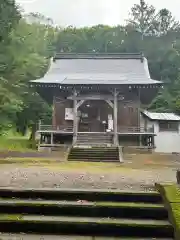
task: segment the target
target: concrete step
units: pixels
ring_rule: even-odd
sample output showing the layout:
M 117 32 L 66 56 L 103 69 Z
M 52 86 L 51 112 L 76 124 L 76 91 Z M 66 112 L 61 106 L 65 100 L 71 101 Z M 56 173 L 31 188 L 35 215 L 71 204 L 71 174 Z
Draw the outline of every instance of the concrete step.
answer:
M 29 215 L 0 215 L 0 232 L 5 232 L 18 233 L 22 232 L 26 233 L 47 234 L 73 235 L 90 236 L 109 236 L 113 237 L 117 236 L 126 237 L 152 237 L 161 238 L 166 237 L 172 238 L 174 234 L 173 229 L 171 225 L 168 221 L 162 220 L 148 220 L 126 219 L 104 218 L 77 217 L 55 216 Z

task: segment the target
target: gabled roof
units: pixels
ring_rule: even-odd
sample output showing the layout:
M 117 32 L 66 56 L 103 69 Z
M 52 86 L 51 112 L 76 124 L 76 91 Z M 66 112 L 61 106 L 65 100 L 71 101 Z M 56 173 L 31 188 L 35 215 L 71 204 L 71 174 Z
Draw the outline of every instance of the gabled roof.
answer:
M 116 85 L 137 84 L 141 85 L 152 84 L 161 84 L 161 81 L 152 80 L 150 77 L 147 60 L 140 54 L 81 54 L 62 54 L 57 55 L 51 65 L 49 70 L 43 78 L 32 81 L 32 82 L 39 83 L 67 85 L 72 85 L 76 84 L 80 85 L 89 84 L 107 84 Z
M 142 113 L 147 117 L 152 120 L 156 120 L 156 121 L 160 120 L 165 121 L 180 121 L 180 116 L 177 115 L 173 113 L 161 113 L 155 112 L 143 111 Z

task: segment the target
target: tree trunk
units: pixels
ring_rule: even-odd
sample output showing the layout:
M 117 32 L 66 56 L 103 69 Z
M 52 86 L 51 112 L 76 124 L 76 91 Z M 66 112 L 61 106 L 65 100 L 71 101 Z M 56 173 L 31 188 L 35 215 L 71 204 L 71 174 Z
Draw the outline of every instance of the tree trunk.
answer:
M 180 184 L 180 170 L 177 170 L 176 174 L 177 184 Z
M 35 141 L 36 128 L 36 124 L 33 124 L 31 128 L 31 134 L 29 140 L 33 142 Z

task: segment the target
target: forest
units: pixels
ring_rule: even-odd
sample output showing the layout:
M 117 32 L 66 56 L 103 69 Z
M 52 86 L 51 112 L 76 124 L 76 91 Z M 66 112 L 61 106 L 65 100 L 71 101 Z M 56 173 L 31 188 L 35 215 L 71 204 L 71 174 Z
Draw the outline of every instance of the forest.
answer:
M 125 25 L 112 26 L 99 25 L 91 27 L 77 28 L 70 26 L 66 28 L 54 25 L 52 20 L 45 17 L 38 13 L 31 13 L 25 16 L 20 8 L 14 1 L 10 0 L 1 0 L 0 11 L 0 115 L 0 134 L 2 135 L 10 129 L 14 129 L 21 134 L 25 134 L 27 129 L 34 130 L 37 123 L 40 119 L 45 122 L 49 121 L 51 116 L 51 108 L 33 89 L 29 87 L 29 81 L 43 76 L 49 65 L 49 58 L 53 56 L 57 52 L 72 52 L 85 53 L 89 52 L 130 53 L 142 52 L 148 60 L 151 76 L 154 79 L 164 81 L 164 87 L 148 108 L 153 111 L 170 112 L 175 112 L 180 115 L 180 23 L 173 17 L 171 12 L 167 9 L 162 9 L 158 11 L 151 5 L 147 4 L 144 0 L 140 0 L 139 4 L 135 4 L 131 9 Z

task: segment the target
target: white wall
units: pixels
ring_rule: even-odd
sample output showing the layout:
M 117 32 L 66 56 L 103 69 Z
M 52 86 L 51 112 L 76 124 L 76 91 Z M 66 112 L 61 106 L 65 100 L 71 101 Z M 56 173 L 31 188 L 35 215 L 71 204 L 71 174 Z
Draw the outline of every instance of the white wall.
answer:
M 179 132 L 167 131 L 160 132 L 159 129 L 159 125 L 158 121 L 149 121 L 147 118 L 147 126 L 149 127 L 153 125 L 154 125 L 154 131 L 156 135 L 154 138 L 155 147 L 155 152 L 165 153 L 169 153 L 176 152 L 180 153 L 180 123 L 179 126 Z M 145 121 L 144 117 L 141 117 L 141 125 L 142 127 L 145 125 Z
M 176 152 L 180 152 L 180 123 L 179 126 L 179 132 L 167 131 L 159 132 L 159 126 L 158 122 L 155 122 L 156 129 L 155 144 L 156 145 L 155 152 L 169 153 Z

